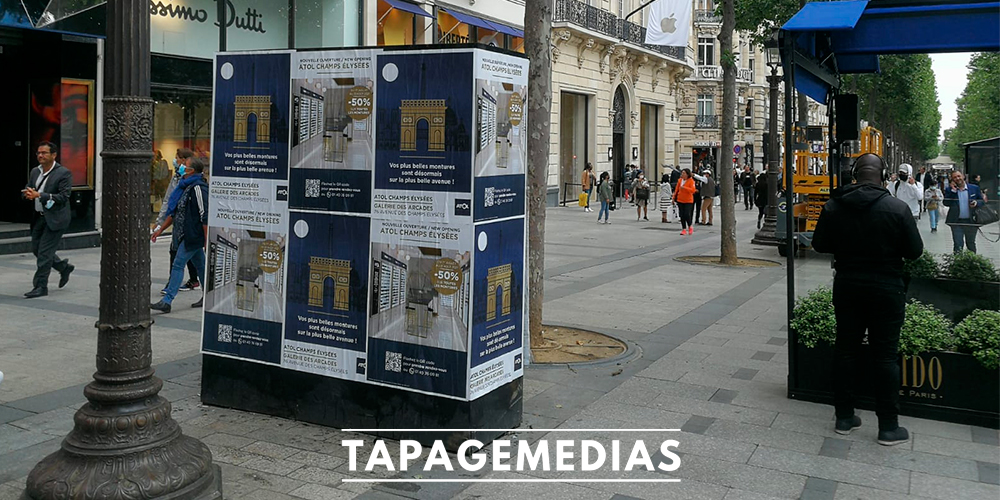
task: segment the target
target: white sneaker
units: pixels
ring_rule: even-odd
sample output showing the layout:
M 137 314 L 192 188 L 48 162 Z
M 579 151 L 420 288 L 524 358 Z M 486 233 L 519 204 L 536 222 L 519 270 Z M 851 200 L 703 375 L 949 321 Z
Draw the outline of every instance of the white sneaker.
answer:
M 597 219 L 597 223 L 602 224 L 604 223 L 601 219 Z

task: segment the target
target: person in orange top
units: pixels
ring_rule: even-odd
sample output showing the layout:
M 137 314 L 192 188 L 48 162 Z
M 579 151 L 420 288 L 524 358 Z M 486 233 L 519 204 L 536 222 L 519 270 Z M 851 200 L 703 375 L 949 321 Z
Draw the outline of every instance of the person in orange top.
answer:
M 582 174 L 581 185 L 583 192 L 587 194 L 586 199 L 585 212 L 593 212 L 589 204 L 596 177 L 593 171 L 593 167 L 591 163 L 587 163 Z
M 694 194 L 696 190 L 695 182 L 690 169 L 683 169 L 679 180 L 673 194 L 674 200 L 677 204 L 682 227 L 681 235 L 689 235 L 693 233 L 692 220 L 693 222 L 694 200 Z

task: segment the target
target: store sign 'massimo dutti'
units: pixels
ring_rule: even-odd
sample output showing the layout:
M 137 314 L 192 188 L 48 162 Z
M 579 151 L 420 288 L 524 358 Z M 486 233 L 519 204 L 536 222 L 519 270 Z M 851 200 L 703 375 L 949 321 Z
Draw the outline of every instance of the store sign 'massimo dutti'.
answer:
M 209 12 L 216 12 L 213 2 L 199 2 L 210 5 L 196 6 L 186 5 L 180 2 L 167 2 L 150 0 L 150 14 L 154 17 L 158 16 L 169 18 L 201 23 L 207 22 L 210 16 Z M 237 8 L 231 0 L 226 0 L 226 11 L 225 26 L 261 33 L 267 32 L 264 26 L 264 15 L 255 8 L 248 6 L 243 14 L 237 16 Z M 216 15 L 215 27 L 221 26 L 221 22 Z

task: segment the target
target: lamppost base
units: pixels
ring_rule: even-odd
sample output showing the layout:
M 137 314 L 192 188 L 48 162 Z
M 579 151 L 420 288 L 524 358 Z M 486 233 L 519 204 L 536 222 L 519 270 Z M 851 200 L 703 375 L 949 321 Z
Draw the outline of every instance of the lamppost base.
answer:
M 753 245 L 774 246 L 776 247 L 780 245 L 780 241 L 776 238 L 776 221 L 769 221 L 766 216 L 763 225 L 755 234 L 751 242 Z

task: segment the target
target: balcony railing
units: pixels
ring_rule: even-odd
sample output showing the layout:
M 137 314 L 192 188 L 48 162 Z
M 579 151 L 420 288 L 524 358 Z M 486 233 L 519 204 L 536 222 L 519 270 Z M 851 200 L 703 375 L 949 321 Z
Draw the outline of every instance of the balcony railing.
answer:
M 587 4 L 577 0 L 555 0 L 555 9 L 553 16 L 553 22 L 568 22 L 646 49 L 684 62 L 686 54 L 686 47 L 648 45 L 644 43 L 646 30 L 643 26 L 623 20 L 610 12 Z
M 721 23 L 721 17 L 717 16 L 714 10 L 695 10 L 695 23 Z
M 723 74 L 722 67 L 714 65 L 700 65 L 696 67 L 696 78 L 701 79 L 721 79 Z
M 695 129 L 712 129 L 719 128 L 719 115 L 696 115 L 695 120 Z

